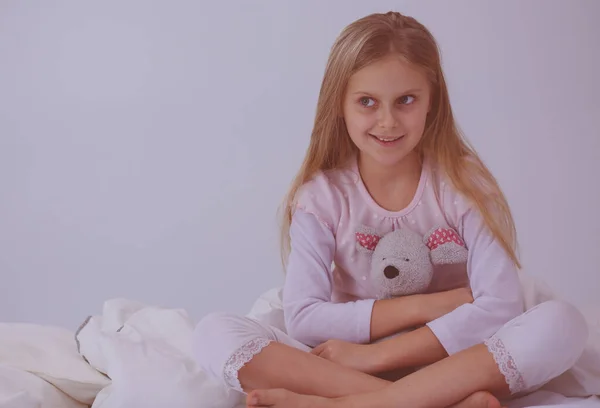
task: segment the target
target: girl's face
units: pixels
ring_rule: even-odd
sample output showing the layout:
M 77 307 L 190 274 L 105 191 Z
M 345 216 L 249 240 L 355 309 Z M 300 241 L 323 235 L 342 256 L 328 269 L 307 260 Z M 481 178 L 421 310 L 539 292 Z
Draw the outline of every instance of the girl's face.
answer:
M 371 64 L 356 72 L 349 81 L 343 103 L 343 115 L 349 135 L 362 154 L 367 156 L 370 160 L 385 166 L 396 165 L 412 152 L 422 138 L 430 105 L 430 86 L 426 77 L 422 72 L 399 57 L 394 55 Z

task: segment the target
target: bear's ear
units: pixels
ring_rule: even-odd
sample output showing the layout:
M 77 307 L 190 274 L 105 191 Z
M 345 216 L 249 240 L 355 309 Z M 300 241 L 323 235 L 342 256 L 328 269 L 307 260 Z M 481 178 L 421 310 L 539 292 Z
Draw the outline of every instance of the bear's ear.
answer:
M 429 231 L 424 238 L 424 242 L 430 250 L 430 254 L 431 260 L 434 265 L 449 264 L 457 264 L 467 262 L 468 255 L 468 251 L 464 242 L 457 232 L 453 229 L 448 227 L 436 227 Z
M 365 226 L 360 226 L 355 233 L 356 243 L 357 249 L 364 252 L 372 253 L 375 249 L 381 238 L 381 236 L 372 228 Z

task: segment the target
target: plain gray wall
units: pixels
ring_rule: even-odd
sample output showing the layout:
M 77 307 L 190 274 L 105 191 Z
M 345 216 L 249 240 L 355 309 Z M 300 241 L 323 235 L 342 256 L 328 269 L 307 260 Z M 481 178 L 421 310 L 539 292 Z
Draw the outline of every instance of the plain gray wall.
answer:
M 343 26 L 368 13 L 393 9 L 416 16 L 431 29 L 441 46 L 454 109 L 462 128 L 498 177 L 513 207 L 520 234 L 525 267 L 578 305 L 593 302 L 600 287 L 600 182 L 599 81 L 600 1 L 517 1 L 259 1 L 4 1 L 0 3 L 0 204 L 0 320 L 55 324 L 75 328 L 86 315 L 99 313 L 106 298 L 124 297 L 162 306 L 186 308 L 195 320 L 212 309 L 245 313 L 260 293 L 283 283 L 278 250 L 277 209 L 307 147 L 319 87 L 329 48 Z

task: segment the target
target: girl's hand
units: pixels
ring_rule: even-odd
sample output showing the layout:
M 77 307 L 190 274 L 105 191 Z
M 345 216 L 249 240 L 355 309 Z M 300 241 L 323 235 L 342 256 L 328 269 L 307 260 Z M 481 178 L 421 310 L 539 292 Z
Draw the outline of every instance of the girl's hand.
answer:
M 323 358 L 343 366 L 362 372 L 369 374 L 377 374 L 377 369 L 376 363 L 377 359 L 374 354 L 375 350 L 374 345 L 366 345 L 350 343 L 340 340 L 329 340 L 313 349 L 310 353 Z

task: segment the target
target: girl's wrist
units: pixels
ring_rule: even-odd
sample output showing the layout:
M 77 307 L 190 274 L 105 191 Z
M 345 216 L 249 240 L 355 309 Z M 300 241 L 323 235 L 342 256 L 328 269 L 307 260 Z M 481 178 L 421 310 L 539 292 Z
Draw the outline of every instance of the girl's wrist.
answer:
M 430 295 L 426 294 L 419 294 L 415 296 L 415 308 L 416 318 L 418 323 L 415 327 L 423 325 L 431 321 L 432 313 L 433 308 L 431 304 L 432 299 L 430 299 Z
M 423 295 L 424 298 L 419 302 L 420 305 L 421 317 L 423 319 L 422 326 L 445 315 L 451 312 L 463 304 L 472 302 L 473 299 L 469 289 L 465 288 L 461 288 L 443 292 L 439 292 Z
M 445 295 L 440 292 L 436 293 L 431 293 L 423 295 L 419 302 L 420 306 L 419 310 L 420 312 L 420 318 L 423 326 L 424 325 L 436 319 L 440 316 L 441 310 L 444 309 L 445 299 Z

